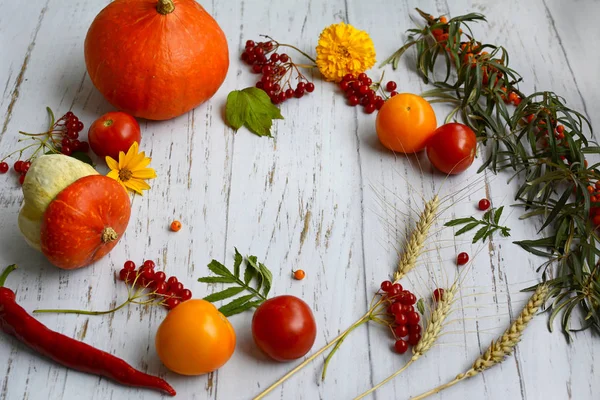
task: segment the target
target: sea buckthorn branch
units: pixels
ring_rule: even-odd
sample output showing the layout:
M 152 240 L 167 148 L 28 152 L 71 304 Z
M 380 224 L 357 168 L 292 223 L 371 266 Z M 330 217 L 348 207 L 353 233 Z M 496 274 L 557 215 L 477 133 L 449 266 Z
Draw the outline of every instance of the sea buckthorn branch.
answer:
M 517 88 L 522 76 L 509 67 L 509 56 L 507 50 L 500 46 L 482 43 L 474 38 L 469 23 L 486 21 L 482 14 L 469 14 L 449 19 L 442 17 L 437 18 L 418 10 L 424 21 L 423 26 L 409 30 L 408 41 L 384 63 L 397 67 L 399 59 L 406 50 L 415 46 L 417 53 L 416 69 L 426 83 L 432 83 L 436 88 L 423 94 L 434 101 L 447 102 L 456 105 L 446 120 L 457 117 L 473 129 L 487 148 L 486 157 L 479 171 L 489 168 L 495 172 L 510 168 L 523 181 L 515 196 L 525 210 L 524 218 L 534 217 L 543 218 L 542 229 L 553 228 L 548 235 L 539 239 L 515 242 L 527 251 L 550 258 L 540 268 L 547 280 L 551 271 L 559 278 L 548 280 L 552 296 L 558 296 L 549 321 L 550 325 L 558 313 L 563 311 L 562 326 L 568 338 L 571 330 L 570 318 L 577 305 L 584 313 L 582 328 L 593 327 L 600 332 L 600 275 L 595 273 L 599 255 L 596 249 L 600 242 L 597 232 L 600 222 L 600 189 L 598 164 L 587 166 L 586 154 L 600 154 L 600 147 L 588 139 L 592 129 L 586 117 L 579 112 L 568 107 L 560 96 L 546 91 L 525 95 Z M 447 70 L 443 77 L 437 78 L 436 67 L 441 61 Z

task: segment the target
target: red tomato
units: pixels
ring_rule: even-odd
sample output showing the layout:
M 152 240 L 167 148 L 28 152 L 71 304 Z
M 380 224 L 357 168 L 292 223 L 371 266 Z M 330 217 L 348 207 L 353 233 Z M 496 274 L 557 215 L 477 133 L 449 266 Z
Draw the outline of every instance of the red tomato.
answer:
M 472 130 L 466 125 L 458 123 L 448 123 L 438 128 L 427 142 L 427 154 L 430 161 L 438 170 L 447 174 L 458 174 L 466 170 L 473 162 L 475 156 L 477 143 L 476 136 Z
M 316 336 L 316 323 L 312 311 L 304 301 L 296 297 L 288 295 L 284 295 L 269 299 L 259 306 L 254 314 L 252 322 L 252 331 L 254 340 L 258 347 L 272 358 L 278 361 L 288 361 L 302 357 L 310 350 L 314 343 Z
M 107 156 L 109 156 L 118 161 L 119 152 L 122 151 L 126 153 L 134 142 L 140 143 L 141 138 L 141 134 L 139 125 L 135 118 L 130 115 L 123 112 L 110 112 L 105 114 L 94 122 L 90 127 L 88 135 L 89 144 L 94 153 L 103 159 Z

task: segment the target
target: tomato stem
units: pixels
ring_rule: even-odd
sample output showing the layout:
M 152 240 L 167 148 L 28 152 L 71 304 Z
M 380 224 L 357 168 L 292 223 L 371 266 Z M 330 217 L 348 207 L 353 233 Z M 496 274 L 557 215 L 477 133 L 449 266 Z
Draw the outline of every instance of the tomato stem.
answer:
M 157 10 L 161 15 L 166 15 L 173 12 L 176 9 L 172 0 L 160 0 L 158 1 Z

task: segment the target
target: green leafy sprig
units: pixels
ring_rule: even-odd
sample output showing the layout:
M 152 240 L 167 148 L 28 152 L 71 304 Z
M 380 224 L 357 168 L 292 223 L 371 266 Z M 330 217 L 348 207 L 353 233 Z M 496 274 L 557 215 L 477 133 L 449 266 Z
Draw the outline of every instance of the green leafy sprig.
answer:
M 550 233 L 538 239 L 514 242 L 529 252 L 549 259 L 540 266 L 544 278 L 550 286 L 550 295 L 556 299 L 552 307 L 550 323 L 562 312 L 562 328 L 569 339 L 569 332 L 592 327 L 600 333 L 600 275 L 597 271 L 600 260 L 600 238 L 597 230 L 600 225 L 600 164 L 587 165 L 586 155 L 600 154 L 600 147 L 591 141 L 591 125 L 583 114 L 568 107 L 563 98 L 552 92 L 542 91 L 526 96 L 517 88 L 522 76 L 509 67 L 509 55 L 505 48 L 491 44 L 484 44 L 474 38 L 469 24 L 486 21 L 483 15 L 473 13 L 444 20 L 418 10 L 425 23 L 410 31 L 407 42 L 384 63 L 397 67 L 400 58 L 408 48 L 415 47 L 417 54 L 416 69 L 426 83 L 431 83 L 436 87 L 421 95 L 430 98 L 432 102 L 447 102 L 455 106 L 445 120 L 458 119 L 473 129 L 487 149 L 485 158 L 479 172 L 487 168 L 495 172 L 512 168 L 515 176 L 523 180 L 515 198 L 526 211 L 520 218 L 541 218 L 543 222 L 539 232 L 547 228 Z M 583 314 L 580 328 L 573 327 L 570 322 L 573 311 L 578 308 Z
M 213 259 L 208 265 L 209 270 L 217 276 L 200 277 L 197 281 L 205 283 L 218 283 L 231 284 L 232 286 L 221 291 L 206 296 L 204 300 L 214 303 L 214 302 L 231 298 L 245 291 L 250 293 L 236 298 L 230 302 L 220 307 L 219 310 L 222 314 L 228 317 L 245 311 L 257 307 L 266 300 L 272 286 L 272 272 L 262 263 L 258 262 L 256 256 L 249 256 L 244 258 L 235 247 L 235 252 L 233 272 L 216 260 Z M 243 263 L 245 265 L 243 276 L 241 276 L 241 267 Z
M 451 220 L 443 225 L 451 228 L 452 226 L 465 225 L 456 232 L 454 236 L 458 236 L 479 227 L 473 238 L 472 244 L 480 240 L 484 241 L 498 231 L 502 237 L 510 237 L 510 228 L 499 225 L 500 220 L 504 207 L 502 206 L 495 210 L 490 208 L 481 219 L 476 219 L 475 217 L 461 218 Z

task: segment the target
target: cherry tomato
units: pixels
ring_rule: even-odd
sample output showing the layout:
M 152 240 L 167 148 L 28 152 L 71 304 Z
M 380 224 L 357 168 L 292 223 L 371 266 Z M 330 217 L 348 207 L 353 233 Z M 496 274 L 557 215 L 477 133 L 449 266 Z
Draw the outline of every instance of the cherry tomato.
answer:
M 272 358 L 278 361 L 294 360 L 303 356 L 310 350 L 314 343 L 316 336 L 316 323 L 312 311 L 304 301 L 296 297 L 288 295 L 284 295 L 269 299 L 259 306 L 254 314 L 252 322 L 252 331 L 254 340 L 258 347 Z
M 424 149 L 428 140 L 434 132 L 437 126 L 437 122 L 435 114 L 430 104 L 423 97 L 408 93 L 402 93 L 389 98 L 381 108 L 377 116 L 376 123 L 376 129 L 380 142 L 389 149 L 395 152 L 408 153 L 412 153 L 420 151 Z
M 232 326 L 224 315 L 220 313 L 214 305 L 204 300 L 194 299 L 175 304 L 159 327 L 156 335 L 155 344 L 158 356 L 168 369 L 183 375 L 199 375 L 214 371 L 226 363 L 234 352 L 236 341 L 236 336 Z
M 477 142 L 475 134 L 468 126 L 458 123 L 448 123 L 438 128 L 428 142 L 427 147 L 427 154 L 430 161 L 437 169 L 446 174 L 458 174 L 466 170 L 473 162 L 475 155 Z
M 134 142 L 140 143 L 141 138 L 141 134 L 139 125 L 135 118 L 130 115 L 123 112 L 110 112 L 105 114 L 95 121 L 90 127 L 88 134 L 88 138 L 90 146 L 94 153 L 103 159 L 108 156 L 118 161 L 119 152 L 122 151 L 126 153 Z

